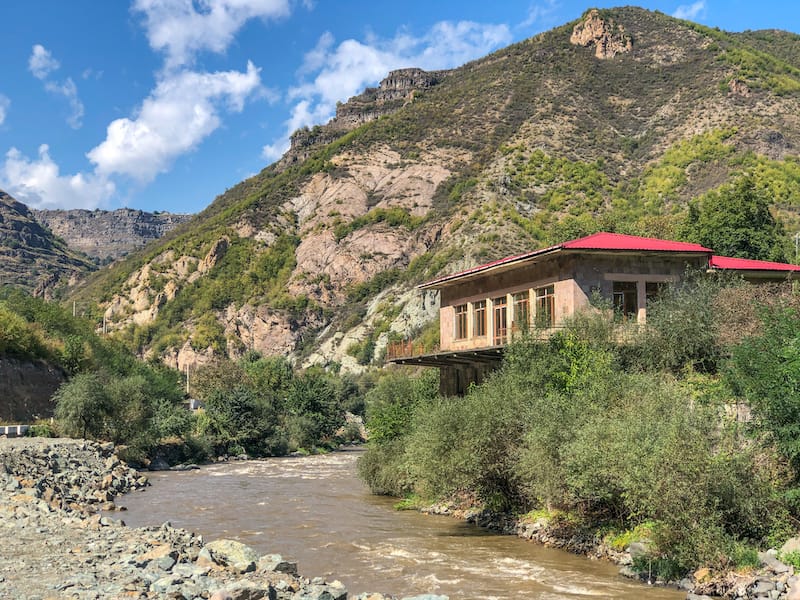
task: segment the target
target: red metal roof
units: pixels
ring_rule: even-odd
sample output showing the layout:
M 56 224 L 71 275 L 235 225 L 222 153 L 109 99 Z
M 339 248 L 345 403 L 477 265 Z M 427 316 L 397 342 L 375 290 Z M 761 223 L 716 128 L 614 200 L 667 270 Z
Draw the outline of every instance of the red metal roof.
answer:
M 522 254 L 507 257 L 451 274 L 445 275 L 422 284 L 420 288 L 434 287 L 452 280 L 461 279 L 470 275 L 534 258 L 538 256 L 564 250 L 629 251 L 669 252 L 686 253 L 702 253 L 709 254 L 713 251 L 697 244 L 605 232 L 601 232 L 556 245 Z
M 613 233 L 601 232 L 564 243 L 560 246 L 565 249 L 612 250 L 670 252 L 709 253 L 713 251 L 698 244 Z
M 773 262 L 749 259 L 725 257 L 715 255 L 710 258 L 709 267 L 726 270 L 776 271 L 795 272 L 800 270 L 800 266 L 791 264 Z

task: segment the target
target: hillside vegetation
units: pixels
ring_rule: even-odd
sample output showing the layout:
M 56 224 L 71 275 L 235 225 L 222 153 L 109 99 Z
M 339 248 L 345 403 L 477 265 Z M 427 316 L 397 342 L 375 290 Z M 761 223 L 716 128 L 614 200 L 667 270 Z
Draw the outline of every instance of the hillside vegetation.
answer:
M 508 514 L 561 540 L 593 540 L 621 551 L 637 540 L 645 555 L 636 557 L 633 569 L 666 581 L 676 581 L 702 566 L 711 568 L 714 577 L 696 575 L 696 593 L 734 597 L 738 578 L 723 575 L 734 570 L 742 577 L 761 565 L 757 552 L 780 547 L 797 532 L 800 484 L 800 446 L 796 435 L 800 422 L 796 392 L 800 370 L 796 355 L 800 322 L 797 299 L 788 287 L 757 287 L 697 273 L 682 283 L 670 286 L 648 310 L 648 325 L 622 345 L 611 316 L 600 311 L 578 315 L 544 344 L 536 335 L 520 337 L 507 349 L 502 368 L 462 397 L 438 397 L 435 378 L 387 374 L 367 395 L 367 425 L 371 433 L 368 450 L 359 463 L 360 473 L 375 493 L 408 496 L 405 505 L 420 506 L 466 498 L 489 514 L 488 522 L 498 522 L 497 513 Z M 779 558 L 797 566 L 797 554 L 788 551 Z
M 383 346 L 392 338 L 418 334 L 434 316 L 431 299 L 412 294 L 413 285 L 439 273 L 604 229 L 617 232 L 680 238 L 691 199 L 703 206 L 747 175 L 756 193 L 769 199 L 771 214 L 783 224 L 783 238 L 773 255 L 787 255 L 791 235 L 800 227 L 800 160 L 800 70 L 797 35 L 770 31 L 730 34 L 634 7 L 587 12 L 580 19 L 440 75 L 438 83 L 391 105 L 379 118 L 349 129 L 331 125 L 314 129 L 284 159 L 220 195 L 202 213 L 145 250 L 94 276 L 72 296 L 90 304 L 141 354 L 157 356 L 174 366 L 208 363 L 212 355 L 241 356 L 246 350 L 288 355 L 304 364 L 340 365 L 353 372 L 380 358 Z M 375 93 L 343 105 L 349 112 L 374 108 Z M 604 29 L 618 37 L 608 40 L 577 33 Z

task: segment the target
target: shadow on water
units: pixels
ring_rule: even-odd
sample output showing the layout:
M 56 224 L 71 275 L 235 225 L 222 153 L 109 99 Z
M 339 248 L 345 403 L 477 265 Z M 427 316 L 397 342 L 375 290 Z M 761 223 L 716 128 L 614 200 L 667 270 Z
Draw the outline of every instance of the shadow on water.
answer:
M 502 536 L 451 518 L 393 509 L 394 499 L 372 496 L 354 473 L 358 450 L 297 459 L 292 457 L 212 465 L 196 471 L 156 473 L 151 475 L 152 487 L 119 500 L 128 510 L 123 519 L 131 526 L 158 525 L 166 521 L 201 533 L 207 540 L 225 537 L 241 540 L 261 553 L 277 553 L 297 562 L 303 575 L 340 579 L 352 592 L 371 591 L 403 595 L 433 592 L 456 598 L 529 598 L 539 600 L 602 598 L 628 600 L 677 600 L 685 596 L 674 590 L 648 587 L 617 576 L 617 567 L 533 544 L 511 536 Z

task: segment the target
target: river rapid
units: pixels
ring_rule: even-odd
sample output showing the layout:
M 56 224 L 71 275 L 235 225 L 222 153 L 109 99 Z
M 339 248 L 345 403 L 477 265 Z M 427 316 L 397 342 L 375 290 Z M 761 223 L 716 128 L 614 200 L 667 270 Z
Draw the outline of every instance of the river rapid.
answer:
M 372 496 L 357 476 L 355 466 L 360 451 L 352 450 L 319 456 L 278 458 L 217 464 L 186 472 L 160 472 L 151 474 L 152 488 L 125 496 L 117 501 L 129 510 L 121 515 L 129 526 L 159 525 L 165 522 L 201 533 L 207 541 L 225 537 L 239 540 L 262 553 L 280 553 L 285 559 L 298 562 L 300 572 L 308 577 L 321 576 L 342 581 L 352 593 L 371 591 L 400 596 L 433 592 L 455 599 L 524 598 L 540 600 L 573 599 L 676 600 L 685 598 L 685 592 L 647 586 L 619 577 L 616 566 L 536 545 L 513 536 L 498 535 L 452 518 L 393 510 L 393 499 Z

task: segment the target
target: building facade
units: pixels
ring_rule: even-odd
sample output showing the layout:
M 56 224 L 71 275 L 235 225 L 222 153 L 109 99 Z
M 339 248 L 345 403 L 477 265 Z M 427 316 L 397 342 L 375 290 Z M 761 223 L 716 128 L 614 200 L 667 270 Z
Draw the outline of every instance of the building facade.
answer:
M 478 383 L 501 361 L 503 347 L 518 333 L 526 331 L 545 336 L 559 329 L 566 319 L 600 301 L 611 306 L 618 318 L 642 324 L 646 322 L 648 304 L 665 284 L 679 281 L 690 270 L 733 271 L 752 281 L 780 281 L 798 273 L 800 266 L 715 256 L 712 250 L 697 244 L 609 233 L 599 233 L 547 248 L 499 260 L 435 279 L 418 286 L 424 290 L 438 290 L 440 294 L 440 343 L 438 351 L 414 356 L 412 352 L 389 352 L 389 361 L 401 364 L 415 364 L 439 367 L 441 375 L 441 392 L 446 395 L 463 394 L 471 383 Z

